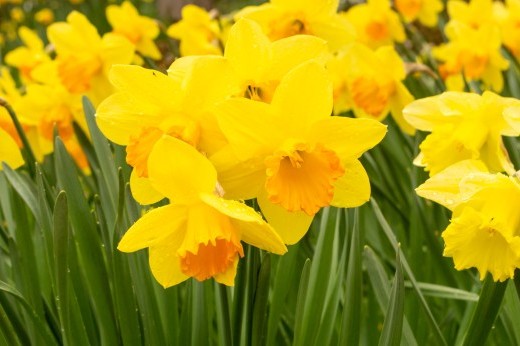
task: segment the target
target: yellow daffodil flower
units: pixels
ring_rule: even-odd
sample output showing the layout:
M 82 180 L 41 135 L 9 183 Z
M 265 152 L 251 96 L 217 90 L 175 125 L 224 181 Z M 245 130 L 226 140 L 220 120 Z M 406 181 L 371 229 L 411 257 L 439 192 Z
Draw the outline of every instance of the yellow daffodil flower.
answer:
M 0 127 L 0 163 L 3 162 L 7 163 L 10 167 L 14 169 L 19 167 L 23 165 L 24 161 L 17 144 L 11 136 L 5 131 Z M 2 170 L 2 166 L 0 164 L 0 170 Z
M 33 81 L 31 74 L 36 67 L 43 63 L 49 62 L 51 59 L 45 51 L 44 43 L 37 34 L 37 33 L 24 26 L 19 28 L 18 34 L 24 45 L 16 48 L 6 54 L 5 59 L 6 64 L 18 68 L 23 79 L 28 82 Z
M 134 48 L 130 41 L 122 36 L 110 33 L 106 34 L 101 38 L 96 29 L 83 14 L 73 11 L 67 16 L 67 22 L 60 22 L 50 25 L 47 32 L 50 41 L 55 47 L 57 54 L 58 73 L 62 83 L 70 92 L 78 94 L 86 93 L 95 105 L 112 93 L 112 88 L 108 81 L 107 76 L 111 66 L 118 63 L 130 63 L 134 55 Z
M 176 23 L 172 24 L 167 30 L 167 35 L 180 41 L 180 54 L 183 56 L 212 54 L 218 55 L 222 54 L 219 41 L 220 37 L 220 28 L 217 20 L 213 19 L 209 13 L 204 9 L 189 3 L 182 8 L 182 19 Z
M 130 228 L 119 243 L 118 250 L 130 252 L 149 247 L 149 261 L 152 272 L 158 282 L 166 288 L 178 284 L 191 277 L 201 281 L 214 277 L 217 282 L 233 287 L 236 268 L 239 258 L 244 256 L 241 240 L 252 245 L 277 254 L 284 254 L 287 249 L 278 235 L 254 210 L 237 201 L 225 200 L 215 193 L 217 186 L 217 173 L 209 161 L 188 144 L 176 138 L 164 136 L 156 144 L 150 155 L 148 162 L 150 181 L 155 189 L 168 197 L 170 204 L 148 212 Z M 170 160 L 164 158 L 176 158 Z
M 433 27 L 437 25 L 438 19 L 439 14 L 444 8 L 443 2 L 439 0 L 395 0 L 395 6 L 397 10 L 402 16 L 406 22 L 411 22 L 418 20 L 422 24 L 428 27 Z
M 47 25 L 51 24 L 54 20 L 54 14 L 52 10 L 48 8 L 44 8 L 35 13 L 34 17 L 35 21 L 43 25 Z
M 402 113 L 403 108 L 414 99 L 402 82 L 406 76 L 404 63 L 392 46 L 381 47 L 374 51 L 359 43 L 354 43 L 345 48 L 329 61 L 328 66 L 334 81 L 334 112 L 338 114 L 351 109 L 357 117 L 371 118 L 382 121 L 390 111 L 397 123 L 403 131 L 412 135 L 416 131 L 404 119 Z
M 224 55 L 232 68 L 241 88 L 241 94 L 253 99 L 269 103 L 276 88 L 285 74 L 300 63 L 313 59 L 324 59 L 328 49 L 326 41 L 310 35 L 297 35 L 271 42 L 256 22 L 242 18 L 230 29 Z
M 236 19 L 244 17 L 255 21 L 260 24 L 263 30 L 272 41 L 300 34 L 304 34 L 313 35 L 326 40 L 332 50 L 336 50 L 344 45 L 353 41 L 354 37 L 354 30 L 348 21 L 337 13 L 339 2 L 338 0 L 317 1 L 313 0 L 271 0 L 270 2 L 257 6 L 249 6 L 238 12 L 235 16 Z
M 368 0 L 367 3 L 358 4 L 349 9 L 344 15 L 347 20 L 355 27 L 358 41 L 372 48 L 377 48 L 386 45 L 390 45 L 396 42 L 400 43 L 404 42 L 406 38 L 403 26 L 396 12 L 391 9 L 391 3 L 387 0 Z
M 113 33 L 124 36 L 135 45 L 136 51 L 147 57 L 157 60 L 161 59 L 162 55 L 153 40 L 159 35 L 159 28 L 157 22 L 153 19 L 139 15 L 139 13 L 130 1 L 124 1 L 120 6 L 116 5 L 109 5 L 106 9 L 106 17 L 113 29 Z
M 508 69 L 509 63 L 501 54 L 501 41 L 500 32 L 497 26 L 481 26 L 476 30 L 467 25 L 460 22 L 452 21 L 445 28 L 445 32 L 450 41 L 447 43 L 433 49 L 433 56 L 444 63 L 439 67 L 439 71 L 446 83 L 449 90 L 458 91 L 462 91 L 464 87 L 463 76 L 469 81 L 477 81 L 481 80 L 485 86 L 499 93 L 503 88 L 503 82 L 502 71 Z
M 38 135 L 38 147 L 41 155 L 46 155 L 54 151 L 54 129 L 56 128 L 65 146 L 80 168 L 89 173 L 89 166 L 85 155 L 80 147 L 73 129 L 73 122 L 78 123 L 85 133 L 88 134 L 88 129 L 85 120 L 80 96 L 72 94 L 65 89 L 61 84 L 31 84 L 26 87 L 26 93 L 21 99 L 18 104 L 17 110 L 23 117 L 26 124 L 33 126 L 37 129 Z
M 239 199 L 257 198 L 260 208 L 271 225 L 278 231 L 285 243 L 292 244 L 298 241 L 306 232 L 315 213 L 322 207 L 328 206 L 349 207 L 359 206 L 369 199 L 370 187 L 367 174 L 358 159 L 361 154 L 381 141 L 386 132 L 386 127 L 373 119 L 356 119 L 332 116 L 332 85 L 324 68 L 316 62 L 311 61 L 302 64 L 290 71 L 280 83 L 270 104 L 243 98 L 230 99 L 222 102 L 216 108 L 218 122 L 230 145 L 211 157 L 219 173 L 219 179 L 227 196 Z
M 479 159 L 483 161 L 490 171 L 497 172 L 505 171 L 511 174 L 515 171 L 503 144 L 501 136 L 520 136 L 520 100 L 502 97 L 491 92 L 486 92 L 481 96 L 477 94 L 458 92 L 447 92 L 443 94 L 414 101 L 403 110 L 404 117 L 411 125 L 420 130 L 432 132 L 420 145 L 421 152 L 414 162 L 417 166 L 423 166 L 432 176 L 453 164 L 466 159 Z
M 130 183 L 134 197 L 142 204 L 149 204 L 160 200 L 163 196 L 155 192 L 146 181 L 148 175 L 147 162 L 148 156 L 158 139 L 164 134 L 180 138 L 203 152 L 211 154 L 226 143 L 216 124 L 216 120 L 208 111 L 215 103 L 237 93 L 239 90 L 229 66 L 224 58 L 219 56 L 201 56 L 197 57 L 184 57 L 175 61 L 170 68 L 167 75 L 137 66 L 114 65 L 110 74 L 111 81 L 118 91 L 101 103 L 97 110 L 97 122 L 101 130 L 109 139 L 118 144 L 127 146 L 127 161 L 134 169 Z
M 503 281 L 514 276 L 515 269 L 520 267 L 520 214 L 517 207 L 520 202 L 520 181 L 516 176 L 510 177 L 500 173 L 494 174 L 487 173 L 483 165 L 469 161 L 462 161 L 446 169 L 428 180 L 416 190 L 419 195 L 442 204 L 454 211 L 450 223 L 442 235 L 445 242 L 444 256 L 453 257 L 456 270 L 461 270 L 474 267 L 478 269 L 482 281 L 488 272 L 492 274 L 494 281 Z
M 11 9 L 9 13 L 12 20 L 13 21 L 17 23 L 21 23 L 25 18 L 25 14 L 22 8 L 20 7 L 15 7 Z

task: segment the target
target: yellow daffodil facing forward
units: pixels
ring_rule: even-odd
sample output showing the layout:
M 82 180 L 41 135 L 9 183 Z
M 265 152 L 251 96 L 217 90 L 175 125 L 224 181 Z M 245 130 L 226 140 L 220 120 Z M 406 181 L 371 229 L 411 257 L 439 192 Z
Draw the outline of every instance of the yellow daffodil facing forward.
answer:
M 222 54 L 220 46 L 221 33 L 218 21 L 212 18 L 210 14 L 204 9 L 189 3 L 182 8 L 182 19 L 178 22 L 171 25 L 167 30 L 167 35 L 180 41 L 180 52 L 182 56 L 199 55 L 213 54 L 220 55 Z
M 355 27 L 358 41 L 372 48 L 376 48 L 396 42 L 403 43 L 406 38 L 403 26 L 396 12 L 391 9 L 391 3 L 387 0 L 368 0 L 367 3 L 358 4 L 349 9 L 344 15 L 352 24 Z
M 140 16 L 137 10 L 130 1 L 124 1 L 120 6 L 116 5 L 111 5 L 106 8 L 106 17 L 113 29 L 113 33 L 124 36 L 135 45 L 136 51 L 147 57 L 158 60 L 162 57 L 161 53 L 153 41 L 159 34 L 159 28 L 157 22 L 153 19 L 144 16 Z
M 403 17 L 406 22 L 412 22 L 417 20 L 424 25 L 429 27 L 433 27 L 437 25 L 439 13 L 443 10 L 444 6 L 442 1 L 438 0 L 395 0 L 395 6 L 397 10 Z
M 321 1 L 311 0 L 271 0 L 270 2 L 257 6 L 250 6 L 245 8 L 235 15 L 236 19 L 244 17 L 255 21 L 260 24 L 263 30 L 272 41 L 300 34 L 306 34 L 316 36 L 326 40 L 332 50 L 335 50 L 352 41 L 354 37 L 354 30 L 348 21 L 337 13 L 339 2 L 338 0 L 325 0 Z
M 254 210 L 237 201 L 225 200 L 216 194 L 218 188 L 217 173 L 209 161 L 188 144 L 176 138 L 164 136 L 157 143 L 149 156 L 149 177 L 154 188 L 169 198 L 170 204 L 153 210 L 146 214 L 131 227 L 124 236 L 118 246 L 120 251 L 131 252 L 148 247 L 150 266 L 153 274 L 159 283 L 165 287 L 173 286 L 191 277 L 201 281 L 213 277 L 218 282 L 232 287 L 239 258 L 244 256 L 241 240 L 252 245 L 277 254 L 284 254 L 287 249 L 278 235 Z
M 146 181 L 148 174 L 147 160 L 148 156 L 156 142 L 164 133 L 181 139 L 210 155 L 226 143 L 212 115 L 206 111 L 217 102 L 237 93 L 239 90 L 229 66 L 224 58 L 219 56 L 191 56 L 178 59 L 170 66 L 167 75 L 137 66 L 117 65 L 112 68 L 109 78 L 118 91 L 98 106 L 96 117 L 98 125 L 107 138 L 120 145 L 127 145 L 127 162 L 134 168 L 130 183 L 134 198 L 142 204 L 154 203 L 162 198 Z
M 334 81 L 334 112 L 338 114 L 351 109 L 357 117 L 367 117 L 382 121 L 390 111 L 399 126 L 407 134 L 412 134 L 416 131 L 404 119 L 402 113 L 404 106 L 413 101 L 413 97 L 402 82 L 406 76 L 404 63 L 392 46 L 381 47 L 374 51 L 359 43 L 353 43 L 342 50 L 328 62 L 328 67 Z
M 37 33 L 26 27 L 21 26 L 18 31 L 18 35 L 24 44 L 25 45 L 14 49 L 6 54 L 5 59 L 6 64 L 17 68 L 25 81 L 29 82 L 33 80 L 31 73 L 36 67 L 43 63 L 48 62 L 51 60 L 45 51 L 43 42 L 37 34 Z
M 305 234 L 315 213 L 322 207 L 328 206 L 351 207 L 358 206 L 369 200 L 370 188 L 368 177 L 358 158 L 361 154 L 381 141 L 386 132 L 386 127 L 373 119 L 358 119 L 330 116 L 332 109 L 332 86 L 324 67 L 313 61 L 302 64 L 290 71 L 280 83 L 270 104 L 243 98 L 229 99 L 216 106 L 219 125 L 229 141 L 230 146 L 211 157 L 219 172 L 219 179 L 227 195 L 239 199 L 257 198 L 260 208 L 271 225 L 278 231 L 285 243 L 294 244 Z
M 55 47 L 57 54 L 56 60 L 58 65 L 59 76 L 63 85 L 72 93 L 87 93 L 91 100 L 97 104 L 113 92 L 107 77 L 110 67 L 117 63 L 130 63 L 134 55 L 134 48 L 129 40 L 121 36 L 110 33 L 106 34 L 101 38 L 96 29 L 83 14 L 73 11 L 67 16 L 67 22 L 60 22 L 50 25 L 47 32 L 50 41 Z
M 464 90 L 464 83 L 463 76 L 469 81 L 482 81 L 485 87 L 490 88 L 499 93 L 503 88 L 503 80 L 502 71 L 508 69 L 509 63 L 501 54 L 501 41 L 499 27 L 492 25 L 485 25 L 475 29 L 461 22 L 451 21 L 445 28 L 445 32 L 450 41 L 444 45 L 434 48 L 433 52 L 433 56 L 444 63 L 439 67 L 439 71 L 446 83 L 449 90 L 460 91 Z
M 517 209 L 520 202 L 520 182 L 517 176 L 510 177 L 502 174 L 489 174 L 482 163 L 466 160 L 449 167 L 427 181 L 416 190 L 419 195 L 425 198 L 433 200 L 447 207 L 453 211 L 451 222 L 442 235 L 445 242 L 444 256 L 453 257 L 456 270 L 461 270 L 476 267 L 480 274 L 480 279 L 483 280 L 487 272 L 491 273 L 495 281 L 502 281 L 513 277 L 515 269 L 520 267 L 520 214 Z
M 433 176 L 447 167 L 459 161 L 467 159 L 481 159 L 491 171 L 496 172 L 506 171 L 510 174 L 514 173 L 514 168 L 508 157 L 507 152 L 504 147 L 501 136 L 518 136 L 520 132 L 520 101 L 512 98 L 505 98 L 490 92 L 486 92 L 481 96 L 477 94 L 458 92 L 447 92 L 440 95 L 417 100 L 408 105 L 403 111 L 405 119 L 412 125 L 419 130 L 432 132 L 420 145 L 421 152 L 414 162 L 416 165 L 423 166 Z
M 14 169 L 19 167 L 19 166 L 23 165 L 24 161 L 21 154 L 18 146 L 14 139 L 5 131 L 0 127 L 0 170 L 2 170 L 1 162 L 7 163 L 10 167 Z

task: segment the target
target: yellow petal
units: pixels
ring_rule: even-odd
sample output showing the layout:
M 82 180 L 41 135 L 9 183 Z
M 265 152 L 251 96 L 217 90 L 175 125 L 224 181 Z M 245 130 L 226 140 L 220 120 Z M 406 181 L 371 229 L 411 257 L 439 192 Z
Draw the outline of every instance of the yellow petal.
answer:
M 200 197 L 205 203 L 220 211 L 222 213 L 229 216 L 233 225 L 240 230 L 241 239 L 247 243 L 264 250 L 278 254 L 284 254 L 287 250 L 282 240 L 272 227 L 263 220 L 261 216 L 251 208 L 240 202 L 231 200 L 225 200 L 214 195 L 205 194 Z
M 403 111 L 404 107 L 411 103 L 415 99 L 413 97 L 406 87 L 401 83 L 396 83 L 397 89 L 395 94 L 391 101 L 390 109 L 393 117 L 400 129 L 405 133 L 413 136 L 415 132 L 415 128 L 406 121 L 403 115 Z
M 19 167 L 19 166 L 23 165 L 24 161 L 21 154 L 19 149 L 16 143 L 13 139 L 7 132 L 0 128 L 0 162 L 6 162 L 10 167 L 14 169 Z M 0 164 L 0 170 L 2 168 Z
M 279 205 L 274 204 L 269 201 L 266 193 L 264 191 L 257 199 L 258 203 L 263 214 L 269 223 L 280 236 L 284 243 L 290 245 L 297 243 L 307 232 L 313 220 L 313 216 L 309 216 L 304 212 L 300 211 L 294 212 L 289 212 Z
M 256 156 L 262 156 L 263 153 L 268 152 L 284 139 L 284 127 L 280 125 L 287 120 L 273 114 L 272 109 L 268 104 L 243 98 L 237 98 L 224 101 L 217 105 L 214 111 L 216 114 L 220 128 L 228 140 L 239 160 L 247 160 Z
M 110 71 L 110 81 L 120 92 L 124 92 L 131 95 L 134 104 L 144 105 L 150 113 L 165 113 L 172 110 L 172 105 L 178 104 L 181 91 L 181 85 L 173 79 L 160 72 L 143 68 L 139 66 L 125 65 L 114 65 Z
M 133 252 L 148 247 L 154 246 L 160 244 L 165 238 L 173 236 L 179 241 L 179 246 L 184 236 L 184 230 L 187 218 L 187 207 L 168 205 L 151 210 L 130 227 L 121 240 L 118 245 L 118 250 L 125 252 Z M 176 249 L 172 249 L 172 253 L 175 253 Z
M 273 57 L 273 62 L 268 72 L 270 80 L 274 80 L 278 81 L 282 79 L 284 75 L 296 66 L 310 59 L 322 58 L 323 59 L 328 50 L 326 41 L 317 37 L 308 35 L 298 35 L 278 40 L 272 43 Z
M 239 161 L 233 151 L 229 145 L 210 157 L 210 160 L 214 165 L 218 173 L 218 180 L 224 191 L 224 197 L 227 199 L 246 200 L 255 198 L 261 190 L 265 182 L 265 165 L 262 158 L 253 158 L 247 161 Z
M 100 56 L 104 63 L 104 72 L 106 76 L 109 72 L 111 67 L 115 64 L 130 64 L 133 59 L 135 51 L 134 46 L 129 40 L 122 36 L 110 33 L 106 33 L 102 38 Z
M 96 117 L 97 125 L 106 137 L 117 144 L 124 145 L 129 144 L 131 136 L 139 134 L 143 128 L 155 126 L 161 122 L 166 115 L 157 109 L 155 104 L 142 103 L 136 102 L 132 94 L 120 92 L 110 96 L 102 102 L 97 108 Z
M 148 178 L 144 178 L 140 177 L 136 174 L 135 169 L 131 171 L 130 182 L 130 187 L 133 198 L 141 205 L 146 205 L 153 204 L 163 199 L 165 197 L 153 188 Z
M 229 60 L 235 71 L 241 80 L 248 84 L 252 81 L 262 80 L 267 71 L 267 69 L 272 58 L 272 53 L 269 40 L 262 31 L 260 26 L 251 20 L 243 18 L 236 22 L 230 30 L 225 50 L 224 56 Z
M 368 176 L 362 164 L 357 160 L 344 164 L 345 174 L 334 183 L 334 196 L 331 205 L 344 208 L 350 208 L 359 206 L 367 202 L 370 198 L 371 189 Z
M 301 11 L 307 14 L 312 16 L 327 15 L 331 15 L 337 12 L 339 4 L 339 0 L 324 0 L 320 1 L 310 0 L 272 0 L 271 4 L 278 6 L 286 10 Z
M 173 233 L 165 238 L 159 243 L 150 247 L 149 252 L 149 262 L 151 270 L 156 280 L 165 288 L 176 285 L 190 278 L 181 271 L 180 259 L 176 252 L 180 245 L 182 240 Z
M 148 159 L 148 171 L 151 184 L 156 190 L 169 198 L 172 202 L 189 204 L 198 199 L 199 193 L 213 193 L 216 187 L 217 178 L 217 174 L 210 161 L 190 145 L 176 138 L 167 136 L 163 136 L 155 145 Z
M 300 124 L 300 128 L 308 130 L 314 122 L 328 117 L 332 114 L 333 98 L 332 83 L 325 68 L 315 61 L 309 61 L 298 66 L 289 72 L 282 80 L 273 97 L 272 104 L 277 109 L 279 113 L 283 114 L 292 125 Z
M 451 210 L 467 198 L 471 191 L 467 187 L 467 183 L 464 193 L 461 193 L 461 183 L 464 178 L 475 176 L 476 173 L 487 173 L 488 171 L 484 164 L 478 160 L 465 160 L 454 164 L 428 179 L 425 183 L 416 188 L 417 194 L 422 197 L 431 200 L 440 204 Z
M 349 158 L 354 159 L 359 157 L 363 153 L 377 144 L 382 140 L 387 131 L 386 126 L 375 120 L 363 118 L 351 118 L 336 116 L 331 116 L 314 124 L 309 135 L 309 140 L 321 143 L 336 152 L 339 157 L 343 159 Z

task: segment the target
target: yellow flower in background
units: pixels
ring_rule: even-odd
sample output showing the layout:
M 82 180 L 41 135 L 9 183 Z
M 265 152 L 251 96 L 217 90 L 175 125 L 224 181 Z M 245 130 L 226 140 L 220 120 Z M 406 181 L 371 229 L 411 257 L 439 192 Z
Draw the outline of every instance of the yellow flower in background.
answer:
M 272 41 L 300 34 L 313 35 L 326 40 L 332 50 L 336 50 L 344 45 L 353 41 L 354 37 L 354 30 L 348 21 L 337 13 L 339 2 L 338 0 L 327 0 L 323 1 L 307 0 L 271 0 L 270 2 L 257 6 L 249 6 L 244 8 L 235 15 L 236 19 L 244 17 L 255 21 L 260 24 L 263 30 Z
M 80 168 L 88 172 L 89 168 L 86 157 L 79 145 L 73 127 L 73 122 L 78 123 L 84 132 L 88 135 L 88 130 L 84 116 L 80 95 L 74 95 L 69 92 L 60 84 L 31 84 L 26 87 L 26 93 L 19 101 L 17 107 L 17 111 L 28 125 L 33 126 L 37 129 L 38 150 L 39 150 L 38 156 L 50 154 L 54 149 L 54 129 L 56 129 L 64 144 Z
M 265 217 L 281 236 L 285 243 L 294 244 L 305 234 L 314 216 L 324 206 L 352 207 L 361 205 L 369 199 L 370 187 L 367 174 L 358 159 L 361 154 L 381 141 L 386 132 L 386 127 L 375 120 L 367 119 L 356 119 L 332 116 L 332 86 L 325 69 L 316 62 L 311 61 L 302 64 L 290 71 L 280 83 L 270 104 L 243 98 L 228 99 L 217 105 L 216 110 L 219 124 L 230 144 L 210 158 L 219 172 L 219 180 L 227 197 L 239 199 L 256 198 Z
M 125 252 L 130 252 L 149 247 L 149 261 L 152 272 L 157 281 L 166 288 L 180 283 L 191 277 L 201 281 L 214 277 L 217 282 L 233 287 L 238 259 L 244 256 L 241 240 L 252 245 L 277 254 L 284 254 L 287 250 L 277 233 L 252 209 L 237 201 L 225 200 L 215 193 L 217 186 L 217 172 L 208 160 L 187 143 L 172 137 L 164 136 L 157 142 L 149 157 L 149 174 L 151 183 L 156 190 L 167 196 L 170 201 L 168 205 L 153 210 L 146 214 L 131 227 L 119 242 L 118 249 Z
M 429 27 L 433 27 L 437 25 L 439 13 L 444 9 L 444 3 L 440 0 L 395 0 L 394 4 L 396 9 L 402 16 L 406 22 L 411 22 L 418 20 L 422 24 Z
M 134 168 L 130 183 L 134 199 L 143 204 L 150 204 L 162 199 L 162 195 L 149 186 L 147 161 L 150 153 L 158 139 L 164 134 L 180 138 L 203 152 L 211 154 L 227 143 L 220 132 L 213 116 L 208 111 L 215 103 L 237 93 L 239 89 L 235 82 L 232 71 L 224 58 L 219 56 L 200 56 L 198 57 L 185 57 L 176 60 L 165 75 L 157 71 L 149 70 L 136 66 L 117 65 L 113 67 L 110 76 L 111 81 L 118 91 L 99 105 L 96 116 L 98 125 L 107 138 L 120 145 L 127 145 L 127 162 Z
M 381 47 L 374 51 L 359 43 L 354 43 L 342 50 L 328 62 L 328 67 L 334 82 L 334 113 L 338 114 L 350 110 L 358 117 L 371 118 L 381 121 L 391 112 L 397 123 L 403 131 L 412 135 L 416 131 L 403 119 L 402 109 L 414 99 L 402 82 L 406 76 L 404 63 L 392 46 Z
M 404 42 L 406 38 L 403 26 L 399 18 L 397 13 L 392 10 L 389 0 L 368 0 L 367 3 L 358 4 L 350 8 L 344 15 L 347 20 L 354 26 L 357 34 L 357 41 L 358 41 L 372 48 L 377 48 L 386 45 L 390 45 L 396 42 L 400 43 Z
M 477 94 L 458 92 L 447 92 L 442 94 L 414 101 L 403 110 L 404 117 L 411 125 L 420 130 L 432 132 L 420 145 L 420 155 L 413 161 L 416 165 L 424 167 L 432 176 L 458 161 L 469 159 L 479 159 L 483 161 L 491 172 L 507 171 L 511 175 L 515 170 L 504 147 L 501 136 L 520 136 L 520 100 L 502 97 L 491 92 L 485 92 L 482 96 Z
M 439 71 L 446 83 L 449 90 L 460 91 L 464 90 L 464 77 L 469 81 L 482 81 L 484 86 L 493 90 L 499 93 L 503 88 L 503 79 L 502 72 L 508 68 L 509 64 L 508 60 L 503 57 L 500 51 L 502 43 L 498 27 L 487 25 L 474 29 L 467 25 L 460 22 L 451 21 L 445 28 L 445 32 L 449 42 L 433 49 L 432 53 L 435 58 L 443 62 L 439 67 Z
M 18 47 L 8 52 L 5 56 L 5 60 L 6 64 L 17 68 L 24 80 L 29 82 L 33 80 L 31 74 L 33 70 L 41 64 L 48 62 L 51 60 L 46 51 L 43 42 L 40 38 L 37 33 L 23 26 L 19 28 L 18 34 L 25 46 Z
M 224 55 L 233 70 L 241 89 L 241 94 L 258 101 L 270 102 L 276 88 L 285 74 L 301 63 L 313 59 L 325 59 L 328 50 L 326 41 L 310 35 L 297 35 L 271 42 L 256 22 L 242 18 L 230 29 Z
M 504 8 L 504 12 L 501 18 L 500 23 L 501 32 L 503 44 L 518 58 L 520 57 L 520 0 L 506 0 L 506 7 Z
M 25 18 L 25 14 L 21 7 L 15 7 L 10 10 L 10 17 L 13 21 L 18 23 L 22 22 Z
M 183 56 L 212 54 L 221 55 L 222 51 L 220 47 L 220 28 L 217 20 L 213 19 L 211 15 L 203 8 L 191 4 L 187 4 L 182 9 L 182 19 L 178 22 L 171 25 L 167 30 L 167 35 L 180 41 L 180 54 Z
M 159 35 L 159 28 L 157 23 L 154 19 L 139 15 L 139 13 L 130 1 L 124 1 L 120 6 L 116 5 L 111 5 L 106 8 L 106 17 L 113 29 L 113 33 L 121 35 L 125 37 L 135 45 L 136 51 L 147 57 L 157 60 L 161 59 L 162 55 L 153 40 Z
M 11 136 L 10 134 L 3 130 L 0 125 L 0 170 L 2 170 L 1 162 L 7 163 L 11 168 L 15 169 L 23 165 L 24 161 L 17 144 Z
M 488 0 L 472 0 L 468 2 L 460 0 L 449 0 L 447 3 L 447 9 L 450 20 L 450 22 L 456 21 L 467 25 L 474 29 L 477 29 L 483 26 L 494 25 L 497 23 L 497 16 L 499 9 L 498 1 Z
M 134 48 L 131 42 L 122 36 L 110 33 L 106 34 L 101 38 L 96 29 L 83 14 L 73 11 L 67 16 L 67 22 L 60 22 L 50 25 L 47 31 L 49 40 L 55 47 L 57 54 L 56 60 L 58 67 L 58 74 L 63 85 L 72 93 L 81 94 L 86 93 L 95 105 L 112 93 L 112 88 L 107 78 L 111 65 L 119 63 L 130 63 L 134 55 Z
M 52 10 L 48 8 L 44 8 L 35 13 L 34 17 L 35 21 L 43 25 L 47 25 L 51 24 L 54 20 L 54 14 Z
M 442 204 L 453 210 L 451 222 L 442 235 L 445 242 L 444 256 L 453 257 L 456 270 L 461 270 L 474 267 L 478 269 L 482 281 L 487 273 L 491 273 L 495 281 L 503 281 L 514 276 L 515 269 L 520 267 L 520 214 L 517 209 L 520 202 L 520 182 L 516 176 L 509 177 L 500 173 L 496 174 L 487 173 L 482 165 L 474 162 L 462 161 L 448 168 L 428 180 L 416 190 L 419 195 Z

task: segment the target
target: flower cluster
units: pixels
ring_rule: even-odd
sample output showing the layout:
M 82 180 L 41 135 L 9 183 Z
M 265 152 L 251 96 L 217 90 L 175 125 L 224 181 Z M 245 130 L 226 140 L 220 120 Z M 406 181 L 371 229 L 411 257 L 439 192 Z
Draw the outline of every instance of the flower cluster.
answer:
M 148 246 L 152 271 L 159 282 L 165 286 L 173 285 L 190 277 L 202 280 L 213 277 L 219 282 L 229 285 L 233 284 L 238 259 L 244 255 L 240 240 L 278 254 L 286 252 L 285 244 L 294 244 L 304 236 L 314 216 L 321 208 L 326 206 L 351 207 L 359 206 L 369 199 L 370 187 L 367 174 L 358 159 L 362 153 L 381 141 L 387 128 L 375 119 L 356 119 L 332 115 L 334 93 L 330 73 L 325 69 L 328 49 L 327 41 L 312 35 L 295 35 L 272 41 L 262 30 L 261 26 L 250 19 L 241 18 L 229 30 L 223 55 L 188 56 L 176 60 L 170 67 L 167 75 L 137 66 L 115 65 L 110 72 L 110 79 L 117 91 L 99 105 L 96 116 L 99 127 L 108 138 L 127 147 L 127 162 L 133 169 L 130 184 L 133 195 L 141 204 L 150 204 L 167 197 L 169 205 L 151 211 L 130 228 L 118 246 L 121 251 L 133 251 Z M 266 221 L 256 211 L 239 201 L 255 199 Z
M 520 198 L 520 183 L 503 143 L 502 136 L 520 136 L 520 100 L 501 97 L 489 91 L 481 95 L 458 92 L 450 92 L 412 102 L 404 111 L 406 119 L 418 129 L 431 132 L 419 147 L 421 151 L 414 164 L 425 167 L 432 177 L 416 189 L 419 195 L 443 205 L 453 211 L 451 222 L 442 235 L 445 241 L 444 255 L 453 257 L 457 270 L 475 267 L 479 270 L 482 280 L 489 271 L 495 280 L 503 280 L 513 277 L 515 269 L 520 267 L 520 220 L 517 208 Z

